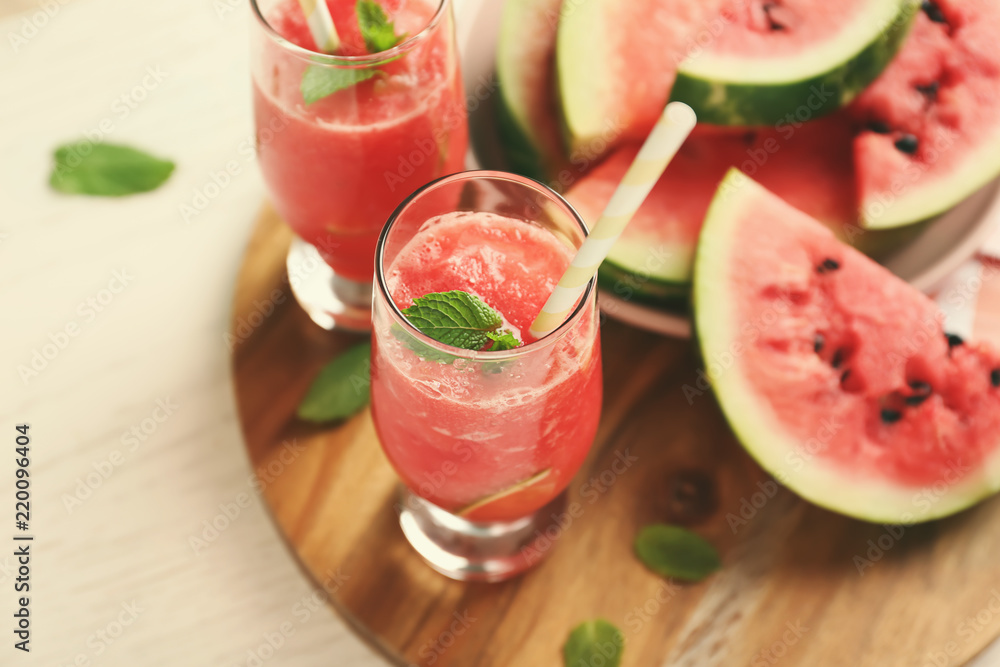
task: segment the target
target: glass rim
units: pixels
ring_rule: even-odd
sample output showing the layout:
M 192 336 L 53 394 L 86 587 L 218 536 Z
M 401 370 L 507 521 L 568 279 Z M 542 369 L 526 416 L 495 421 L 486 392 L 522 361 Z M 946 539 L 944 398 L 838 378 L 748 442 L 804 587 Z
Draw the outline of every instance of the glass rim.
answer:
M 337 67 L 356 67 L 377 66 L 406 54 L 427 38 L 439 24 L 450 6 L 452 0 L 440 0 L 438 7 L 431 19 L 421 30 L 390 49 L 373 54 L 353 56 L 337 56 L 314 51 L 297 45 L 285 38 L 273 28 L 264 16 L 259 6 L 260 0 L 250 0 L 253 15 L 271 41 L 287 51 L 302 58 L 307 59 L 316 64 Z
M 562 339 L 578 321 L 596 292 L 597 274 L 590 279 L 582 296 L 574 309 L 558 327 L 537 341 L 511 350 L 493 351 L 466 350 L 445 344 L 428 337 L 411 323 L 397 306 L 389 291 L 384 273 L 383 257 L 388 237 L 396 221 L 415 200 L 426 192 L 446 182 L 487 178 L 507 181 L 530 187 L 560 204 L 577 223 L 585 239 L 589 234 L 589 228 L 577 211 L 564 197 L 540 181 L 511 173 L 492 170 L 470 170 L 440 177 L 426 184 L 408 196 L 392 213 L 380 233 L 375 254 L 375 285 L 379 293 L 387 303 L 393 318 L 412 336 L 423 344 L 456 357 L 477 361 L 497 361 L 519 358 L 549 347 Z

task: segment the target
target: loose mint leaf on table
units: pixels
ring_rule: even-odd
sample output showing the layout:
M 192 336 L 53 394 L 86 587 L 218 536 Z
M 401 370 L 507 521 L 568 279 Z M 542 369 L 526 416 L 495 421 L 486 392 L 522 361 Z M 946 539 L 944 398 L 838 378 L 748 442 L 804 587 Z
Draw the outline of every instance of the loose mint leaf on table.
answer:
M 394 23 L 389 21 L 385 12 L 381 6 L 373 0 L 358 0 L 356 7 L 356 12 L 361 33 L 368 51 L 373 54 L 391 49 L 405 39 L 406 35 L 396 35 Z
M 321 423 L 348 418 L 362 409 L 369 403 L 371 343 L 363 343 L 349 349 L 324 367 L 313 382 L 297 410 L 298 417 L 307 421 Z
M 86 140 L 61 145 L 54 152 L 55 165 L 50 176 L 50 186 L 57 191 L 69 194 L 82 194 L 96 196 L 122 196 L 154 190 L 168 179 L 176 166 L 173 162 L 155 157 L 145 152 L 128 146 L 108 143 L 96 143 Z
M 573 667 L 597 665 L 602 665 L 606 667 L 619 667 L 624 648 L 624 637 L 621 631 L 608 621 L 601 619 L 596 619 L 579 624 L 571 633 L 563 648 L 564 663 L 565 667 Z
M 716 550 L 712 545 L 696 534 L 679 527 L 659 524 L 648 526 L 642 529 L 636 538 L 634 545 L 635 552 L 640 560 L 651 570 L 663 576 L 694 582 L 702 580 L 721 567 L 721 561 Z
M 402 312 L 410 323 L 429 338 L 453 347 L 469 350 L 480 350 L 491 340 L 495 341 L 493 349 L 511 349 L 520 345 L 520 341 L 507 331 L 497 332 L 502 325 L 502 316 L 477 296 L 458 290 L 439 293 L 431 293 L 414 300 L 414 304 Z
M 316 66 L 310 66 L 304 72 L 300 87 L 305 104 L 311 104 L 332 94 L 361 82 L 372 78 L 378 74 L 378 70 L 370 69 L 346 69 Z

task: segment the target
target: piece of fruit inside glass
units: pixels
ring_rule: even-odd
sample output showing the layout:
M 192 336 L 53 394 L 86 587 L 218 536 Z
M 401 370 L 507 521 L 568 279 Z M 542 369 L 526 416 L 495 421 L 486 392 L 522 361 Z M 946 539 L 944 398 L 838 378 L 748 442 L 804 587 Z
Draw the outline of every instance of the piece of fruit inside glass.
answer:
M 561 529 L 565 490 L 589 453 L 601 414 L 602 384 L 599 324 L 594 280 L 562 326 L 539 341 L 530 336 L 530 326 L 587 235 L 585 223 L 559 195 L 528 178 L 497 172 L 468 172 L 440 179 L 417 192 L 395 211 L 382 233 L 376 255 L 376 283 L 373 309 L 372 414 L 382 447 L 404 484 L 399 519 L 408 541 L 433 568 L 455 579 L 497 581 L 515 576 L 544 558 Z
M 297 235 L 288 259 L 289 277 L 297 300 L 320 326 L 367 330 L 370 326 L 373 260 L 378 233 L 393 209 L 417 188 L 438 177 L 462 170 L 467 146 L 467 120 L 449 0 L 326 0 L 341 42 L 333 54 L 319 53 L 298 0 L 251 0 L 255 18 L 251 27 L 251 61 L 257 156 L 275 210 Z

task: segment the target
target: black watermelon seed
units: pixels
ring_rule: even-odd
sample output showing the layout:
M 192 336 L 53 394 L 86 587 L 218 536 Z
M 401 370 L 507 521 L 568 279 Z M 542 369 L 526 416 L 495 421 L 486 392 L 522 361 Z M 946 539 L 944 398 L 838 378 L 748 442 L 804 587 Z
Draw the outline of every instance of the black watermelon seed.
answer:
M 830 258 L 826 258 L 818 268 L 817 266 L 817 271 L 821 274 L 838 270 L 840 268 L 840 264 L 836 261 Z
M 768 18 L 770 31 L 781 31 L 787 29 L 784 25 L 775 20 L 770 14 L 771 10 L 776 7 L 776 3 L 765 3 L 762 8 Z
M 935 81 L 925 86 L 921 85 L 917 85 L 916 88 L 919 92 L 926 96 L 930 98 L 936 98 L 938 94 L 940 83 Z
M 928 18 L 937 23 L 946 23 L 946 20 L 939 6 L 934 2 L 930 0 L 923 0 L 921 7 L 923 11 L 927 14 Z
M 894 145 L 901 152 L 911 155 L 917 153 L 919 146 L 919 141 L 917 137 L 911 134 L 904 134 L 898 139 L 896 141 Z
M 944 333 L 950 349 L 964 344 L 964 340 L 959 336 L 954 334 Z
M 928 383 L 920 381 L 914 381 L 909 383 L 910 388 L 915 392 L 920 395 L 926 396 L 932 394 L 932 387 Z
M 888 134 L 892 131 L 888 124 L 880 121 L 873 121 L 868 123 L 867 128 L 871 131 L 878 134 Z
M 888 409 L 883 409 L 881 412 L 881 418 L 884 423 L 891 424 L 898 422 L 902 417 L 902 413 L 896 410 Z
M 843 362 L 843 350 L 837 350 L 834 355 L 832 359 L 831 364 L 834 369 L 838 369 Z
M 814 351 L 818 354 L 822 351 L 825 345 L 825 338 L 822 334 L 816 333 L 814 340 Z
M 841 383 L 845 383 L 847 381 L 851 374 L 851 369 L 847 369 L 842 374 L 840 379 Z
M 1000 369 L 994 369 L 990 375 L 990 379 L 993 387 L 1000 388 Z
M 908 406 L 918 406 L 925 402 L 930 396 L 929 394 L 920 394 L 911 396 L 905 398 L 904 401 Z

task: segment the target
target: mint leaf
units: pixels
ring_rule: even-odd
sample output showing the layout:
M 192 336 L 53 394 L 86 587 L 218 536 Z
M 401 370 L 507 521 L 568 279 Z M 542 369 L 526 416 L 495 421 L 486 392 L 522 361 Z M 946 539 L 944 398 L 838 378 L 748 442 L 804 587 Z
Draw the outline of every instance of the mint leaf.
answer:
M 604 619 L 597 619 L 579 624 L 571 633 L 563 648 L 564 663 L 565 667 L 578 667 L 582 665 L 602 665 L 606 667 L 619 667 L 624 649 L 624 636 L 618 628 Z
M 381 70 L 370 68 L 349 69 L 317 66 L 309 66 L 304 73 L 299 86 L 305 103 L 309 105 L 332 94 L 372 78 L 381 73 Z M 360 31 L 368 51 L 373 54 L 391 49 L 405 39 L 406 34 L 396 36 L 394 23 L 390 21 L 382 7 L 373 0 L 357 0 L 356 9 Z
M 427 294 L 414 300 L 414 304 L 402 312 L 413 326 L 432 339 L 450 346 L 468 350 L 481 350 L 491 338 L 489 334 L 495 332 L 502 324 L 501 314 L 486 304 L 478 297 L 459 290 L 447 292 Z
M 493 343 L 489 351 L 502 351 L 514 349 L 520 347 L 522 344 L 510 331 L 504 330 L 498 333 L 492 332 L 487 332 L 487 336 Z
M 639 559 L 652 571 L 663 576 L 694 582 L 701 580 L 722 567 L 718 553 L 712 545 L 696 534 L 679 527 L 659 524 L 648 526 L 642 529 L 636 537 L 634 548 Z
M 389 21 L 382 7 L 373 0 L 358 0 L 356 7 L 356 13 L 358 18 L 360 30 L 367 49 L 372 54 L 388 50 L 396 46 L 407 36 L 405 34 L 396 36 L 394 23 Z
M 154 190 L 168 179 L 176 166 L 173 162 L 157 158 L 147 153 L 128 146 L 108 143 L 95 143 L 87 140 L 65 144 L 57 148 L 54 153 L 55 164 L 49 182 L 52 188 L 63 193 L 99 196 L 122 196 Z
M 347 418 L 363 409 L 369 403 L 371 343 L 364 343 L 350 348 L 331 362 L 320 371 L 298 408 L 297 413 L 299 418 L 307 421 L 321 423 Z
M 377 75 L 380 71 L 372 69 L 346 69 L 318 66 L 310 66 L 305 70 L 300 84 L 300 88 L 304 101 L 308 105 L 339 91 L 348 88 Z

